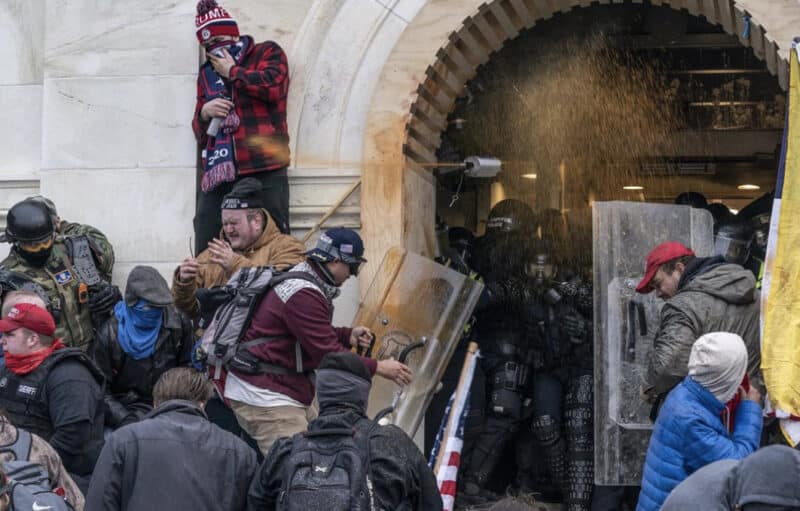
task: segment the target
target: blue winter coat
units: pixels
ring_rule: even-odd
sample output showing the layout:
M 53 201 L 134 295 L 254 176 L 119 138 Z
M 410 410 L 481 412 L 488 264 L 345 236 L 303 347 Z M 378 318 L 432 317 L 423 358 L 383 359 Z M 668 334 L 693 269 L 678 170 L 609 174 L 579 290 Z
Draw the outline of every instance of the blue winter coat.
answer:
M 656 421 L 645 461 L 641 491 L 636 511 L 658 511 L 669 494 L 677 485 L 701 467 L 722 459 L 741 459 L 758 449 L 762 424 L 762 411 L 757 403 L 747 400 L 740 403 L 736 410 L 733 435 L 728 433 L 719 416 L 725 406 L 700 384 L 687 376 L 667 397 Z

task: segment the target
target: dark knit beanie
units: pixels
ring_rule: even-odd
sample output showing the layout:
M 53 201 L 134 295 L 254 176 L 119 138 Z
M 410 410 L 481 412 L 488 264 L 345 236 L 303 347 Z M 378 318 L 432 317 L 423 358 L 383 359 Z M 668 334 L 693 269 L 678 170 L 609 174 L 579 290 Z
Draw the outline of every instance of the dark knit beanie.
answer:
M 349 351 L 338 352 L 330 353 L 324 356 L 317 370 L 332 369 L 348 372 L 370 382 L 372 378 L 369 371 L 359 356 Z
M 261 182 L 254 178 L 244 178 L 237 182 L 232 188 L 230 192 L 223 197 L 221 209 L 263 209 L 266 207 L 263 196 L 263 188 Z

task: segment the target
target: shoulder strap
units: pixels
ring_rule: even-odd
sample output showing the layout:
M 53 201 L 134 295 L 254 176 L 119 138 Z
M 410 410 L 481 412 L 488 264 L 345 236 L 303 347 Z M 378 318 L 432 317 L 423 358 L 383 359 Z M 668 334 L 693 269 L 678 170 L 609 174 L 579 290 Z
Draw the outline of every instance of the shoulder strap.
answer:
M 17 461 L 28 461 L 30 458 L 30 454 L 32 446 L 32 438 L 31 433 L 26 430 L 17 427 L 17 437 L 14 443 L 0 447 L 0 453 L 12 453 Z
M 270 280 L 269 287 L 272 288 L 285 281 L 294 279 L 305 280 L 315 285 L 315 287 L 320 287 L 319 282 L 306 272 L 294 271 L 284 272 L 278 273 Z

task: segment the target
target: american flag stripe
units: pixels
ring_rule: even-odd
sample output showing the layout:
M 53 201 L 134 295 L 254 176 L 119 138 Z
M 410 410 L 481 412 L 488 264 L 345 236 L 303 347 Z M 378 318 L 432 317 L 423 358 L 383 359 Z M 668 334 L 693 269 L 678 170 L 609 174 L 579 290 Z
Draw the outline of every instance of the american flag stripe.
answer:
M 429 464 L 434 468 L 440 447 L 444 445 L 444 453 L 437 475 L 437 482 L 442 498 L 444 511 L 453 511 L 457 485 L 457 477 L 461 459 L 461 452 L 463 447 L 464 425 L 466 417 L 469 411 L 469 391 L 463 391 L 457 400 L 455 392 L 451 397 L 439 430 Z M 462 389 L 470 389 L 478 354 L 471 358 L 467 368 L 467 372 L 462 380 Z M 457 425 L 446 439 L 442 438 L 450 421 L 450 417 L 454 412 L 458 418 Z

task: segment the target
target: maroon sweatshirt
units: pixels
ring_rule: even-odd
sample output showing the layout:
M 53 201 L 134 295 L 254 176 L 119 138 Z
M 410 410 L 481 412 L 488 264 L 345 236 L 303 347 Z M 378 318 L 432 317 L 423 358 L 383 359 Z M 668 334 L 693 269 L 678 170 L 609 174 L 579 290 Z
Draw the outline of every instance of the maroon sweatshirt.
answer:
M 249 351 L 265 362 L 292 369 L 296 368 L 295 343 L 299 341 L 302 351 L 302 361 L 305 374 L 282 375 L 269 373 L 257 375 L 248 375 L 233 371 L 236 376 L 252 385 L 289 396 L 305 405 L 310 405 L 314 396 L 314 387 L 308 372 L 317 368 L 326 353 L 350 350 L 351 328 L 331 326 L 331 320 L 333 311 L 332 300 L 338 295 L 339 289 L 325 282 L 309 263 L 305 262 L 294 267 L 291 271 L 300 271 L 311 274 L 317 285 L 305 280 L 295 279 L 284 281 L 268 292 L 255 311 L 251 324 L 244 337 L 244 342 L 261 337 L 276 337 L 278 339 L 250 348 Z M 363 361 L 373 376 L 377 367 L 377 360 L 362 357 Z

